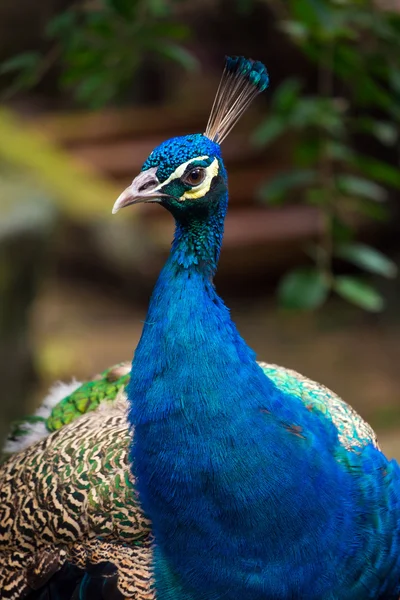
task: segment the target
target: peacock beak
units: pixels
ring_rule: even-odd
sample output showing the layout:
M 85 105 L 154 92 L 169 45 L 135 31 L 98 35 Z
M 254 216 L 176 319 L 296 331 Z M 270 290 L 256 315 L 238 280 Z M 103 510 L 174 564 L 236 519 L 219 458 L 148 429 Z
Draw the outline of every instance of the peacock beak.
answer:
M 157 167 L 154 167 L 142 172 L 133 180 L 131 185 L 124 190 L 120 195 L 113 206 L 112 213 L 114 214 L 124 207 L 134 204 L 146 202 L 160 202 L 162 197 L 167 196 L 159 191 L 160 183 L 156 175 Z

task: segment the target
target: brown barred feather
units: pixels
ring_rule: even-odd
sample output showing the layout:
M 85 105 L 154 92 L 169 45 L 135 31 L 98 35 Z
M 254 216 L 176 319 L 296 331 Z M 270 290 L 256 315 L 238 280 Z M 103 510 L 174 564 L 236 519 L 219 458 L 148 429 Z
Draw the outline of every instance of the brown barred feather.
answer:
M 128 466 L 128 453 L 130 438 L 125 415 L 126 402 L 117 402 L 82 417 L 27 449 L 11 457 L 0 470 L 0 600 L 18 600 L 43 584 L 67 561 L 84 568 L 88 562 L 95 564 L 107 560 L 117 566 L 119 571 L 118 588 L 124 597 L 140 600 L 154 599 L 153 584 L 150 567 L 151 559 L 151 541 L 150 524 L 139 508 L 132 475 Z

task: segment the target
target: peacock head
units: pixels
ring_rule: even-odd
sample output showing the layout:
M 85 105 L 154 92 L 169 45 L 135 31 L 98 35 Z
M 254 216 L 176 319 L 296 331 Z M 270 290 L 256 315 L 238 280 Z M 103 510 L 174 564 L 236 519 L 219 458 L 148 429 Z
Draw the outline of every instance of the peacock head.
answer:
M 140 173 L 131 184 L 118 198 L 113 208 L 113 214 L 123 207 L 133 204 L 153 202 L 161 204 L 170 211 L 177 221 L 199 211 L 204 213 L 226 198 L 227 179 L 226 172 L 222 158 L 220 145 L 255 97 L 267 88 L 269 79 L 265 66 L 260 62 L 240 57 L 227 57 L 224 69 L 205 133 L 188 135 L 167 140 L 154 149 L 145 162 Z
M 165 141 L 152 152 L 144 164 L 141 172 L 127 189 L 122 193 L 115 206 L 114 211 L 123 206 L 140 202 L 158 202 L 170 211 L 177 220 L 192 212 L 207 211 L 212 203 L 216 203 L 221 195 L 219 192 L 226 188 L 226 174 L 221 156 L 220 146 L 201 133 L 174 138 Z

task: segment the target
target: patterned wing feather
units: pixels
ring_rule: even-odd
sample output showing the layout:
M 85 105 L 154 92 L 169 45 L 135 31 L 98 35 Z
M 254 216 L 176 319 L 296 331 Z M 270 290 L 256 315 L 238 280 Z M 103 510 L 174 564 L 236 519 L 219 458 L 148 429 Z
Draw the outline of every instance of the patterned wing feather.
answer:
M 125 414 L 126 403 L 122 401 L 85 415 L 22 452 L 12 456 L 0 470 L 0 599 L 11 600 L 24 597 L 42 581 L 47 581 L 65 562 L 84 568 L 88 565 L 109 561 L 118 568 L 118 587 L 124 598 L 152 599 L 152 581 L 150 572 L 151 546 L 150 526 L 138 506 L 133 480 L 128 464 L 129 434 Z
M 283 391 L 298 398 L 303 402 L 307 409 L 333 422 L 337 429 L 339 439 L 344 447 L 351 450 L 372 443 L 375 447 L 379 447 L 375 433 L 368 423 L 349 405 L 336 394 L 323 385 L 313 381 L 293 370 L 272 364 L 261 362 L 260 365 L 267 376 Z
M 46 422 L 47 427 L 49 431 L 55 431 L 70 423 L 82 415 L 95 410 L 104 402 L 113 402 L 116 398 L 120 390 L 125 387 L 129 379 L 130 363 L 122 363 L 109 368 L 93 379 L 84 383 L 54 406 Z
M 49 432 L 57 431 L 84 414 L 94 411 L 105 402 L 112 403 L 117 397 L 119 391 L 125 386 L 129 379 L 130 363 L 122 363 L 109 368 L 85 383 L 80 383 L 75 380 L 68 384 L 58 382 L 53 385 L 42 404 L 33 415 L 26 417 L 14 422 L 0 456 L 0 464 L 12 454 L 21 451 L 37 441 L 47 436 Z

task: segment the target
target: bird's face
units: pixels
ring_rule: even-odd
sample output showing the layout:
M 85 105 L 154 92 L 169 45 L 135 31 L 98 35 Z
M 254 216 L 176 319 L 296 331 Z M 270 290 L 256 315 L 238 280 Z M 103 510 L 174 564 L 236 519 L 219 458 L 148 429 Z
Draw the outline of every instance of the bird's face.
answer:
M 226 187 L 226 173 L 221 156 L 220 146 L 200 133 L 191 135 L 173 138 L 164 142 L 154 149 L 143 165 L 141 173 L 134 179 L 132 183 L 118 198 L 113 209 L 113 214 L 121 208 L 133 204 L 144 202 L 156 202 L 161 204 L 171 212 L 177 219 L 197 211 L 205 212 L 209 206 L 215 205 Z

